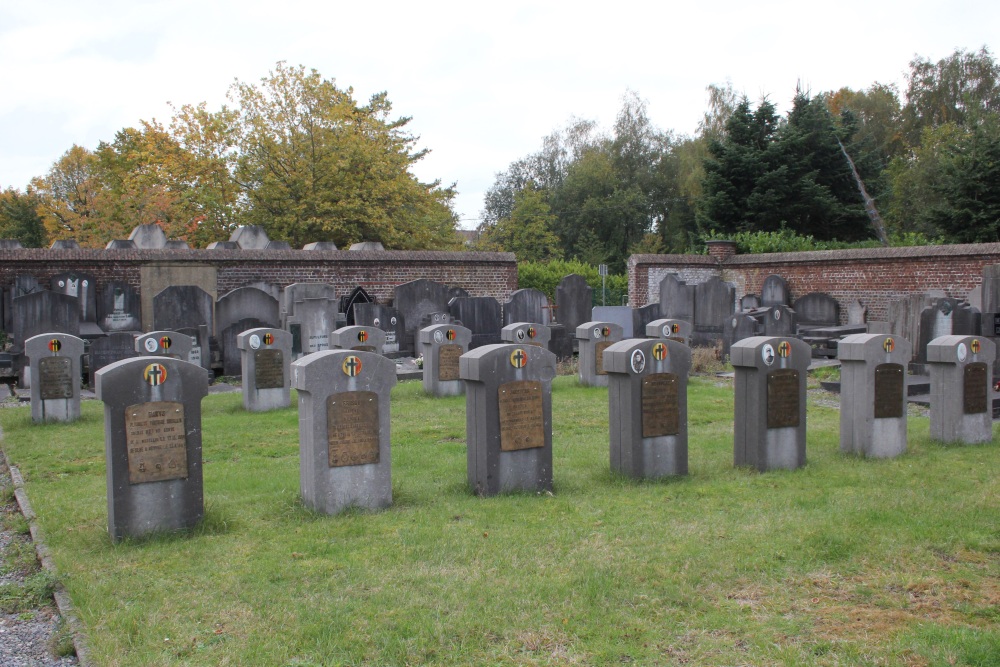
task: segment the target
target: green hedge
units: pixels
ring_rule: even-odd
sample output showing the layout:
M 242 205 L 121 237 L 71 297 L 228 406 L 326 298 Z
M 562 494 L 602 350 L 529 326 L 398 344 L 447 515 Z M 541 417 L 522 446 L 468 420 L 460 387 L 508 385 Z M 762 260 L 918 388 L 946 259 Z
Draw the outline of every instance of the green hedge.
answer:
M 520 289 L 533 288 L 546 294 L 550 300 L 554 300 L 556 287 L 565 276 L 575 274 L 582 276 L 594 291 L 595 304 L 600 304 L 601 298 L 602 279 L 596 266 L 573 260 L 555 260 L 546 263 L 536 262 L 519 262 L 518 267 L 518 284 Z M 628 294 L 628 276 L 624 274 L 606 276 L 606 305 L 620 305 L 622 296 Z

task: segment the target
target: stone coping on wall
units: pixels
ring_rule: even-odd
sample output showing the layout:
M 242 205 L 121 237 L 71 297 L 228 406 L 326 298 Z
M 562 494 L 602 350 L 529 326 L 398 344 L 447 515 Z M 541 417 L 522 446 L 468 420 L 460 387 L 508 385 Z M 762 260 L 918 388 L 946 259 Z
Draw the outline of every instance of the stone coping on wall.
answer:
M 444 263 L 466 263 L 479 261 L 489 263 L 516 263 L 514 253 L 496 252 L 387 250 L 378 251 L 316 250 L 169 249 L 123 249 L 85 248 L 68 250 L 27 248 L 15 249 L 0 249 L 0 261 L 35 260 L 75 263 L 83 261 L 123 261 L 146 262 L 164 261 L 179 262 L 189 261 L 208 262 L 275 261 L 314 263 L 318 261 L 343 262 L 358 262 L 401 261 Z

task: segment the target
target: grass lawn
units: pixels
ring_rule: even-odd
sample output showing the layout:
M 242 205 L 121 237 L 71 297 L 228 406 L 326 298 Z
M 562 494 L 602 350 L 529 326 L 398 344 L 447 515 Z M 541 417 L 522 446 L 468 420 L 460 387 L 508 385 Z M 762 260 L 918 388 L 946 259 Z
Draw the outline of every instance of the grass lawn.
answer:
M 838 450 L 839 414 L 810 398 L 807 466 L 799 471 L 761 474 L 732 467 L 732 384 L 698 377 L 689 385 L 689 477 L 640 483 L 609 473 L 607 391 L 557 377 L 553 391 L 554 493 L 476 498 L 466 488 L 464 397 L 433 399 L 423 395 L 419 382 L 400 383 L 392 394 L 393 508 L 382 512 L 321 516 L 304 509 L 298 498 L 298 422 L 295 408 L 263 414 L 243 413 L 239 393 L 208 396 L 203 402 L 206 520 L 193 534 L 111 543 L 107 531 L 102 403 L 85 401 L 81 421 L 68 425 L 32 425 L 28 408 L 0 409 L 4 451 L 21 471 L 62 579 L 86 628 L 93 657 L 100 665 L 403 665 L 407 664 L 972 665 L 1000 665 L 1000 450 L 996 444 L 960 447 L 930 442 L 926 417 L 910 417 L 908 454 L 883 462 L 842 456 Z

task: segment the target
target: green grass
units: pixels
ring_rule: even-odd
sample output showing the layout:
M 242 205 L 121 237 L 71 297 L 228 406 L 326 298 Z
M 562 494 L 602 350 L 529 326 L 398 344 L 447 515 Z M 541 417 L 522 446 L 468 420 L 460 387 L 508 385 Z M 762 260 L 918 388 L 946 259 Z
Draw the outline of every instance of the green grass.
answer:
M 760 474 L 732 467 L 732 386 L 712 379 L 694 379 L 689 388 L 690 476 L 658 482 L 638 482 L 608 472 L 607 393 L 559 376 L 553 390 L 554 493 L 477 498 L 466 489 L 464 398 L 431 399 L 412 381 L 395 387 L 392 406 L 393 507 L 383 512 L 321 516 L 304 509 L 298 498 L 298 427 L 295 409 L 255 415 L 242 412 L 239 394 L 211 395 L 203 401 L 206 520 L 193 534 L 110 543 L 107 532 L 101 403 L 85 402 L 79 423 L 33 426 L 27 409 L 0 410 L 5 450 L 21 471 L 61 576 L 83 621 L 96 664 L 404 665 L 419 664 L 992 665 L 1000 663 L 1000 488 L 997 445 L 958 447 L 931 443 L 926 418 L 911 418 L 909 452 L 895 461 L 866 460 L 839 455 L 837 410 L 809 405 L 808 466 L 798 471 Z

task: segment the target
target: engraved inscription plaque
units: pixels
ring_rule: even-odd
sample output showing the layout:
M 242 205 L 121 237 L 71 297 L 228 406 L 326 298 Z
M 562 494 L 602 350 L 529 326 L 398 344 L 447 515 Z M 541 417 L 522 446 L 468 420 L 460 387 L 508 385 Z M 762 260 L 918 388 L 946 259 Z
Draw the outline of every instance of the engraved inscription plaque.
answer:
M 178 402 L 164 402 L 160 401 L 131 405 L 125 410 L 125 423 L 129 478 L 130 484 L 134 484 L 186 478 L 188 473 L 183 403 Z
M 975 362 L 966 365 L 964 370 L 963 403 L 964 414 L 978 414 L 987 412 L 988 406 L 987 367 L 984 362 Z
M 671 373 L 658 373 L 645 376 L 642 380 L 641 394 L 642 416 L 642 438 L 675 435 L 679 433 L 678 377 Z
M 545 441 L 542 389 L 541 381 L 514 381 L 502 384 L 498 389 L 501 445 L 501 452 L 544 447 Z
M 607 373 L 603 367 L 603 355 L 606 348 L 613 344 L 611 341 L 602 341 L 595 344 L 595 373 L 598 375 L 607 375 Z
M 372 464 L 379 463 L 380 458 L 379 443 L 379 433 L 380 429 L 378 395 L 373 391 L 353 391 L 331 394 L 327 399 L 327 428 L 329 463 L 330 467 Z
M 62 399 L 72 399 L 73 393 L 72 360 L 68 357 L 43 357 L 38 362 L 40 392 L 41 400 Z
M 438 381 L 451 381 L 459 379 L 459 357 L 464 353 L 461 345 L 453 344 L 441 345 L 438 349 Z
M 267 349 L 254 351 L 255 372 L 254 376 L 255 388 L 259 390 L 263 389 L 284 388 L 284 381 L 283 354 L 281 349 Z
M 903 418 L 904 386 L 905 373 L 901 364 L 885 363 L 876 366 L 875 371 L 874 396 L 874 418 L 878 419 L 885 418 Z
M 775 428 L 798 427 L 800 423 L 799 416 L 800 405 L 799 390 L 799 374 L 797 370 L 791 369 L 780 369 L 767 374 L 767 405 L 766 416 L 768 429 Z

